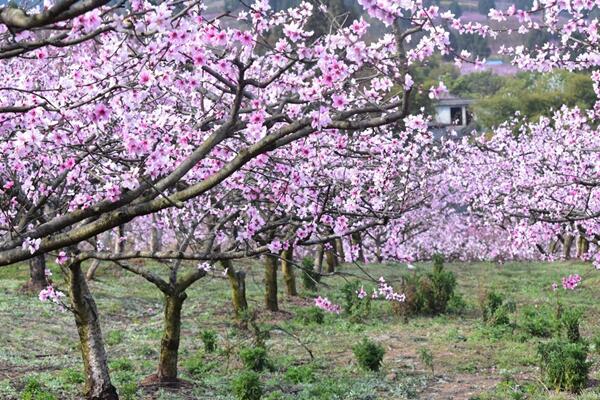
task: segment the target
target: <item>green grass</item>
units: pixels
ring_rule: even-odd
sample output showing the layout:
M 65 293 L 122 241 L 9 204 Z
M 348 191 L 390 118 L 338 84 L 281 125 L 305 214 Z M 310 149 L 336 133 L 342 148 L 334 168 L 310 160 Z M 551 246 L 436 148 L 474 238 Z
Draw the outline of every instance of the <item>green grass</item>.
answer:
M 322 324 L 305 324 L 293 315 L 299 308 L 311 306 L 314 294 L 302 293 L 305 297 L 290 300 L 280 293 L 280 313 L 259 313 L 259 322 L 265 326 L 277 325 L 266 341 L 271 367 L 260 374 L 266 398 L 291 400 L 378 399 L 582 399 L 600 399 L 600 389 L 592 386 L 578 396 L 547 392 L 538 382 L 536 349 L 539 338 L 529 335 L 519 327 L 491 327 L 483 325 L 478 309 L 478 297 L 486 290 L 495 289 L 517 303 L 517 312 L 510 317 L 518 322 L 520 306 L 554 306 L 556 298 L 550 287 L 565 275 L 589 271 L 589 264 L 566 263 L 448 264 L 447 268 L 457 275 L 458 289 L 468 304 L 463 316 L 416 317 L 405 323 L 393 314 L 390 304 L 375 301 L 370 316 L 360 322 L 352 322 L 347 317 L 327 314 Z M 91 287 L 99 308 L 113 379 L 124 399 L 232 399 L 231 380 L 243 370 L 238 354 L 240 348 L 252 345 L 252 335 L 247 331 L 240 331 L 232 319 L 227 281 L 218 273 L 196 283 L 189 291 L 184 307 L 182 340 L 180 354 L 180 376 L 191 383 L 178 390 L 140 388 L 137 383 L 155 371 L 162 332 L 162 296 L 156 288 L 139 277 L 112 267 L 103 267 Z M 76 332 L 71 314 L 39 302 L 35 294 L 22 294 L 19 290 L 28 277 L 27 266 L 0 267 L 0 399 L 19 399 L 27 380 L 35 377 L 56 399 L 80 399 L 82 372 Z M 600 334 L 600 279 L 599 275 L 589 275 L 580 289 L 570 292 L 560 291 L 564 307 L 581 307 L 585 312 L 582 333 L 589 340 Z M 374 373 L 359 369 L 351 349 L 364 336 L 383 345 L 386 350 L 381 371 Z M 262 268 L 249 261 L 247 284 L 249 305 L 252 310 L 262 310 Z M 344 277 L 325 278 L 317 294 L 340 302 Z M 370 265 L 365 268 L 375 277 L 383 276 L 393 283 L 406 268 L 399 265 Z M 200 334 L 211 329 L 219 335 L 216 353 L 205 354 Z M 419 349 L 430 349 L 435 366 L 435 376 L 419 356 Z M 591 378 L 599 379 L 600 352 L 593 352 Z M 66 286 L 57 267 L 51 266 L 58 288 Z M 359 269 L 350 265 L 341 267 L 345 273 L 360 275 Z M 163 266 L 152 265 L 153 271 L 165 273 Z M 313 352 L 314 361 L 297 338 Z M 428 263 L 418 269 L 430 269 Z

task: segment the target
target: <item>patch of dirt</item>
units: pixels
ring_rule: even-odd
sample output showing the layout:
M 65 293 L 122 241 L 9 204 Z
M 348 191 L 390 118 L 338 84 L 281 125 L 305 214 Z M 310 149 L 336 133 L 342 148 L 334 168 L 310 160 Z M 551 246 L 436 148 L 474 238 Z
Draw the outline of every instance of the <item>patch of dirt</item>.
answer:
M 441 377 L 437 377 L 429 381 L 427 388 L 421 392 L 422 398 L 426 398 L 432 400 L 467 400 L 475 396 L 491 389 L 498 384 L 498 378 L 496 377 L 480 373 L 469 374 L 461 373 L 462 374 L 446 375 Z

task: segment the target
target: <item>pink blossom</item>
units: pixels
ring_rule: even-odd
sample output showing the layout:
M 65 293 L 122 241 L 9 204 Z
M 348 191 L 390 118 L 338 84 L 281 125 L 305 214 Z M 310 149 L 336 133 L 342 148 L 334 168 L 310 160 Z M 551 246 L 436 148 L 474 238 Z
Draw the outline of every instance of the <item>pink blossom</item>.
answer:
M 319 296 L 315 299 L 315 306 L 328 312 L 339 314 L 341 310 L 341 307 L 331 302 L 328 298 Z

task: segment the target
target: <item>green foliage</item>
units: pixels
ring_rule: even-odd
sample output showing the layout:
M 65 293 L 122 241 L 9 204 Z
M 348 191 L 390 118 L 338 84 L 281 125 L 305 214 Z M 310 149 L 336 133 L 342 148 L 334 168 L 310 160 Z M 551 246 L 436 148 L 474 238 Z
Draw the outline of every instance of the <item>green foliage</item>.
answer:
M 592 339 L 591 344 L 593 345 L 594 349 L 594 351 L 598 354 L 600 354 L 600 334 L 598 334 Z
M 419 358 L 421 362 L 422 363 L 429 369 L 431 370 L 432 375 L 434 375 L 434 364 L 433 355 L 431 351 L 427 348 L 420 348 L 418 352 Z
M 450 298 L 447 305 L 447 312 L 452 314 L 461 315 L 464 313 L 467 308 L 467 304 L 463 297 L 460 293 L 454 292 Z
M 285 373 L 285 380 L 291 383 L 296 384 L 305 383 L 309 383 L 313 382 L 315 378 L 314 376 L 314 372 L 313 368 L 309 366 L 304 365 L 302 366 L 293 366 L 287 369 Z
M 361 341 L 353 347 L 353 352 L 360 366 L 364 369 L 373 371 L 377 371 L 380 369 L 385 351 L 381 345 L 372 341 L 365 337 Z
M 130 359 L 124 358 L 118 358 L 120 359 L 115 359 L 109 362 L 109 366 L 110 370 L 115 371 L 133 371 L 134 367 L 133 363 Z
M 269 367 L 269 361 L 267 356 L 267 352 L 265 348 L 260 346 L 250 347 L 244 348 L 240 350 L 239 355 L 243 363 L 245 368 L 255 371 L 261 371 Z
M 122 343 L 125 337 L 125 332 L 121 330 L 114 330 L 112 331 L 111 331 L 106 334 L 105 341 L 107 345 L 112 346 L 117 345 Z
M 510 315 L 517 309 L 514 301 L 506 300 L 504 295 L 493 291 L 489 291 L 483 296 L 480 302 L 482 312 L 483 320 L 485 323 L 491 326 L 507 326 L 511 324 Z
M 237 400 L 260 400 L 263 394 L 263 388 L 258 374 L 253 371 L 244 371 L 232 380 L 232 390 Z
M 595 100 L 592 82 L 588 75 L 580 73 L 573 73 L 565 71 L 559 71 L 547 74 L 527 73 L 520 73 L 509 79 L 505 79 L 502 88 L 493 94 L 478 101 L 473 106 L 478 122 L 485 128 L 489 129 L 513 118 L 516 112 L 536 122 L 542 116 L 548 117 L 564 104 L 570 107 L 578 107 L 584 109 L 588 109 L 593 106 Z
M 491 53 L 491 50 L 485 38 L 478 34 L 472 34 L 468 33 L 462 34 L 458 34 L 451 30 L 450 33 L 450 42 L 452 47 L 458 52 L 465 50 L 469 52 L 474 56 L 485 57 L 489 57 Z
M 307 256 L 302 259 L 302 267 L 301 274 L 302 278 L 303 286 L 306 290 L 313 291 L 317 291 L 317 285 L 320 281 L 321 276 L 318 272 L 314 271 L 314 258 Z
M 586 385 L 590 364 L 587 360 L 588 349 L 584 343 L 575 343 L 567 341 L 563 339 L 555 339 L 549 342 L 540 344 L 538 348 L 538 354 L 540 358 L 540 367 L 542 379 L 546 386 L 551 389 L 562 390 L 566 390 L 576 393 L 580 392 Z
M 56 396 L 47 391 L 43 385 L 36 379 L 32 377 L 32 378 L 27 379 L 25 386 L 21 394 L 21 400 L 58 400 Z
M 443 259 L 443 255 L 435 255 L 433 260 L 434 264 L 432 273 L 425 274 L 421 275 L 416 273 L 410 274 L 404 276 L 400 291 L 406 296 L 405 301 L 397 304 L 393 304 L 395 312 L 405 317 L 413 315 L 438 315 L 446 312 L 450 301 L 454 295 L 454 291 L 456 286 L 456 279 L 453 273 L 444 269 Z M 457 298 L 456 302 L 461 302 Z
M 495 74 L 490 71 L 482 71 L 461 76 L 449 82 L 448 87 L 450 92 L 458 96 L 475 98 L 491 96 L 498 92 L 506 83 L 506 78 Z
M 317 324 L 321 324 L 324 322 L 325 314 L 323 310 L 314 306 L 309 307 L 297 309 L 295 317 L 296 319 L 304 324 L 310 324 L 312 323 Z
M 206 353 L 213 353 L 217 348 L 217 343 L 218 337 L 217 333 L 213 330 L 206 330 L 202 331 L 200 336 L 204 346 L 204 349 Z
M 350 315 L 351 320 L 355 321 L 363 320 L 369 316 L 371 311 L 371 297 L 369 296 L 362 299 L 358 298 L 357 293 L 363 285 L 358 281 L 352 281 L 344 284 L 341 289 L 343 309 L 346 314 Z
M 71 384 L 80 384 L 85 382 L 85 377 L 83 373 L 79 370 L 70 368 L 61 371 L 61 379 L 64 383 Z
M 217 369 L 220 363 L 219 361 L 211 361 L 207 360 L 200 354 L 199 354 L 185 361 L 183 365 L 190 375 L 197 377 L 202 376 L 211 371 Z
M 552 310 L 547 307 L 541 307 L 537 308 L 530 306 L 525 306 L 521 311 L 521 315 L 520 326 L 524 331 L 533 336 L 540 337 L 550 337 L 556 328 L 556 322 Z
M 560 335 L 570 342 L 577 342 L 581 341 L 581 337 L 579 327 L 583 313 L 578 309 L 567 309 L 562 312 L 560 318 Z

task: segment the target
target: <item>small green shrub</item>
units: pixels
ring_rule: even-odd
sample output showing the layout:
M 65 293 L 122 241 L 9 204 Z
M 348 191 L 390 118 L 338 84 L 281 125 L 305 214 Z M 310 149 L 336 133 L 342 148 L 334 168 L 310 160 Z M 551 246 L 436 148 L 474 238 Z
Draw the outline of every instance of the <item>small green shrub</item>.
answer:
M 380 369 L 385 351 L 381 345 L 370 340 L 365 337 L 358 344 L 353 347 L 353 352 L 358 362 L 361 367 L 368 370 L 377 371 Z
M 583 314 L 581 310 L 577 309 L 567 309 L 562 312 L 560 318 L 559 322 L 560 328 L 560 336 L 564 336 L 568 341 L 573 342 L 579 342 L 581 338 L 579 327 Z
M 216 361 L 209 361 L 205 359 L 200 355 L 196 355 L 196 356 L 186 360 L 183 365 L 190 375 L 195 376 L 201 376 L 217 368 L 220 362 Z
M 269 363 L 266 348 L 258 346 L 256 347 L 249 347 L 241 349 L 239 353 L 241 359 L 243 363 L 245 368 L 255 371 L 261 371 L 269 367 Z
M 314 370 L 309 366 L 298 366 L 296 367 L 292 366 L 286 370 L 285 375 L 285 379 L 289 382 L 294 384 L 305 383 L 310 383 L 314 381 Z
M 485 293 L 480 302 L 484 322 L 491 326 L 510 325 L 510 316 L 516 309 L 516 305 L 514 301 L 506 300 L 504 295 L 503 295 L 493 291 Z
M 555 339 L 549 342 L 540 344 L 538 348 L 538 354 L 540 358 L 540 367 L 542 379 L 546 386 L 551 389 L 562 390 L 566 390 L 574 393 L 578 393 L 586 386 L 590 364 L 587 360 L 588 351 L 587 347 L 584 343 L 576 342 L 570 342 L 563 339 Z
M 309 324 L 313 323 L 317 324 L 321 324 L 324 322 L 325 314 L 323 310 L 314 306 L 310 306 L 312 307 L 302 308 L 297 310 L 295 317 L 296 319 L 304 324 Z
M 450 298 L 447 305 L 447 312 L 453 314 L 459 315 L 463 315 L 467 308 L 467 303 L 461 294 L 454 292 Z
M 21 394 L 21 400 L 57 400 L 57 397 L 47 391 L 45 387 L 37 379 L 33 378 L 28 378 L 26 382 L 25 386 Z
M 232 380 L 232 390 L 237 400 L 260 400 L 263 394 L 263 389 L 258 374 L 253 371 L 244 371 Z
M 536 308 L 531 306 L 527 306 L 522 309 L 520 325 L 523 330 L 533 336 L 540 337 L 550 337 L 555 329 L 556 323 L 552 310 L 546 307 L 540 308 Z
M 594 351 L 598 354 L 600 354 L 600 333 L 593 338 L 591 342 L 594 348 Z
M 109 367 L 111 371 L 133 371 L 134 369 L 134 365 L 132 361 L 126 358 L 119 358 L 121 359 L 116 359 L 109 362 Z
M 371 297 L 367 296 L 361 300 L 358 296 L 358 292 L 364 285 L 359 281 L 352 281 L 346 283 L 341 289 L 342 297 L 342 301 L 344 312 L 350 316 L 350 318 L 356 322 L 366 318 L 370 315 L 371 309 Z M 371 292 L 367 288 L 366 292 Z
M 314 259 L 308 256 L 303 258 L 302 263 L 302 275 L 301 273 L 302 278 L 303 286 L 306 290 L 313 291 L 317 291 L 317 285 L 320 281 L 321 276 L 318 272 L 314 271 Z
M 427 348 L 420 348 L 418 353 L 420 361 L 429 369 L 431 370 L 432 375 L 434 375 L 434 364 L 433 355 L 431 351 Z
M 399 291 L 405 295 L 405 301 L 398 304 L 393 304 L 394 313 L 406 317 L 414 315 L 438 315 L 449 311 L 449 303 L 455 297 L 456 279 L 454 274 L 450 271 L 444 270 L 443 255 L 435 254 L 433 261 L 434 264 L 432 273 L 422 274 L 413 273 L 403 276 L 401 286 Z M 464 302 L 460 296 L 456 295 L 455 304 L 459 309 Z
M 62 370 L 60 374 L 61 381 L 68 384 L 79 384 L 84 383 L 85 379 L 84 375 L 80 370 L 74 369 L 69 368 L 69 369 Z
M 218 336 L 216 332 L 212 330 L 204 330 L 206 331 L 202 331 L 200 336 L 203 343 L 205 352 L 208 353 L 213 353 L 217 348 L 217 344 Z
M 125 383 L 119 386 L 118 391 L 121 399 L 126 400 L 136 400 L 140 398 L 137 394 L 138 387 L 137 383 L 135 381 L 131 382 Z
M 106 334 L 105 341 L 107 345 L 112 346 L 117 345 L 122 343 L 125 337 L 125 332 L 120 330 L 114 330 L 112 331 L 111 331 Z

